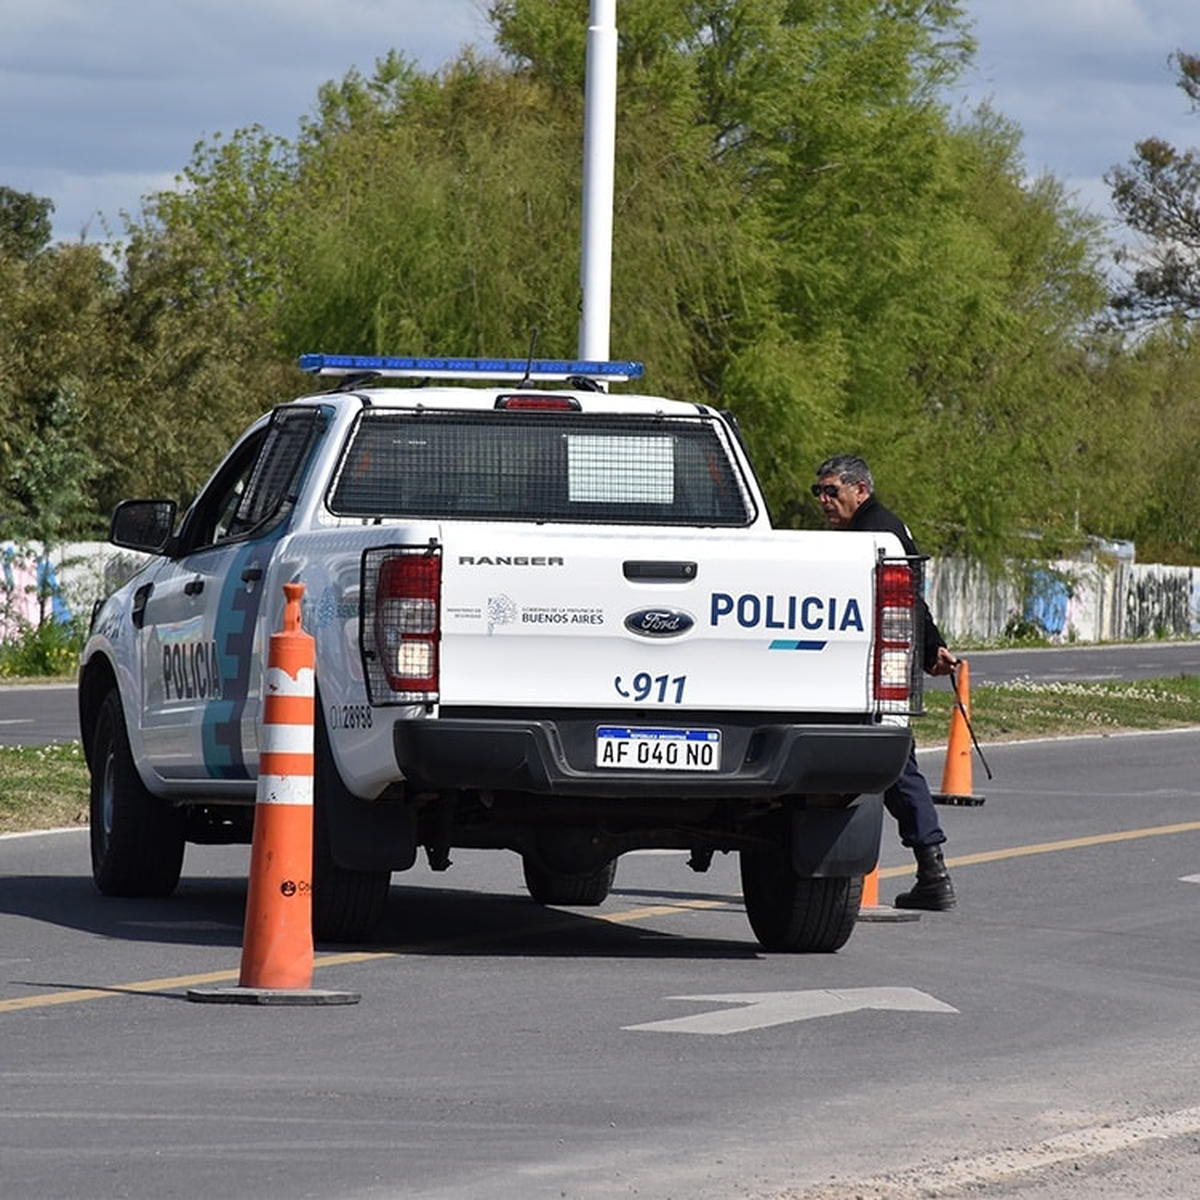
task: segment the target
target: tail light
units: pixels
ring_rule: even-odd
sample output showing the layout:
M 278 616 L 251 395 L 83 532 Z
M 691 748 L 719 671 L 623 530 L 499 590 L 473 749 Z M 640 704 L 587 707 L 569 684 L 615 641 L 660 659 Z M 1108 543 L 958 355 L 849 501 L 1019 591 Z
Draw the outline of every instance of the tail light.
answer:
M 363 561 L 363 611 L 360 626 L 363 659 L 372 703 L 434 702 L 438 699 L 439 681 L 440 603 L 442 558 L 440 548 L 432 546 L 412 547 L 389 546 L 366 551 Z
M 918 596 L 921 576 L 919 565 L 908 561 L 884 560 L 876 567 L 876 624 L 874 666 L 874 686 L 877 709 L 881 712 L 903 713 L 921 710 L 922 693 L 918 656 L 919 612 Z

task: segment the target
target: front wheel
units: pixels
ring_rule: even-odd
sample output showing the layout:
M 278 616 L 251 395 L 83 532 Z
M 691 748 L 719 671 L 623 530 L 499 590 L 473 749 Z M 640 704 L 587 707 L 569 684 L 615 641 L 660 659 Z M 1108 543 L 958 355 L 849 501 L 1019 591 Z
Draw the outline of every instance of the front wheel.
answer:
M 112 896 L 165 896 L 173 892 L 179 882 L 185 845 L 185 834 L 182 814 L 147 790 L 134 765 L 120 698 L 115 688 L 106 695 L 96 718 L 93 732 L 89 797 L 91 861 L 94 881 L 101 893 Z
M 600 905 L 608 896 L 615 876 L 616 858 L 592 872 L 572 874 L 550 871 L 538 865 L 528 856 L 523 856 L 523 867 L 526 886 L 532 899 L 542 905 L 587 907 Z
M 744 901 L 750 925 L 760 944 L 767 950 L 794 953 L 833 952 L 844 946 L 853 931 L 861 902 L 863 881 L 862 876 L 822 878 L 798 876 L 786 854 L 743 850 L 739 856 Z

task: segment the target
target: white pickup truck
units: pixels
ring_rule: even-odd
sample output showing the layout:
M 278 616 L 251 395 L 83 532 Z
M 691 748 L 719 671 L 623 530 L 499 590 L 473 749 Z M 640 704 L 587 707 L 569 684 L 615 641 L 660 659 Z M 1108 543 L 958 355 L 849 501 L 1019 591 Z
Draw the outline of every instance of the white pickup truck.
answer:
M 300 365 L 336 384 L 272 410 L 243 434 L 178 523 L 170 500 L 125 501 L 112 516 L 112 542 L 153 555 L 138 574 L 97 608 L 82 661 L 78 703 L 90 776 L 93 878 L 105 895 L 168 895 L 179 882 L 185 843 L 249 841 L 254 817 L 265 647 L 281 622 L 285 581 L 304 584 L 303 626 L 316 640 L 314 928 L 321 940 L 362 940 L 382 914 L 393 871 L 411 868 L 421 847 L 435 871 L 449 867 L 452 847 L 505 848 L 521 855 L 529 894 L 541 904 L 595 905 L 607 898 L 619 855 L 645 847 L 689 850 L 691 867 L 703 871 L 714 853 L 738 850 L 747 916 L 761 945 L 781 951 L 836 951 L 853 931 L 864 877 L 878 861 L 883 791 L 898 775 L 911 746 L 906 715 L 920 708 L 919 567 L 889 534 L 775 531 L 732 420 L 702 404 L 606 390 L 641 373 L 639 364 L 305 356 Z

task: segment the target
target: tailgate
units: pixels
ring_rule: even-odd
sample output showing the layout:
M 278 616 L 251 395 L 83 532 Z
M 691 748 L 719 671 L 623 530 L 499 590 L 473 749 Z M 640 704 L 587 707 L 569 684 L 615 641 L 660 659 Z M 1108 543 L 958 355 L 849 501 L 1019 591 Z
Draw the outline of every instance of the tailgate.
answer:
M 585 528 L 538 530 L 519 525 L 444 525 L 440 699 L 444 706 L 671 710 L 690 709 L 842 713 L 870 712 L 876 545 L 898 555 L 901 547 L 890 535 L 840 532 L 671 530 L 646 534 Z

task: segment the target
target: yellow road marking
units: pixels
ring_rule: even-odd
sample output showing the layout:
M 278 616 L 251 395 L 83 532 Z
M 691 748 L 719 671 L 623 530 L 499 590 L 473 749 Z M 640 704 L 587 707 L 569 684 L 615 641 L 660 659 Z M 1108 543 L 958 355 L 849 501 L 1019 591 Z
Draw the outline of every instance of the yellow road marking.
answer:
M 141 994 L 174 991 L 211 984 L 237 983 L 241 969 L 236 969 L 112 985 L 105 987 L 72 989 L 0 1000 L 0 1013 L 89 1001 L 134 993 Z M 476 944 L 480 941 L 478 933 L 463 937 L 403 945 L 383 950 L 339 953 L 319 956 L 314 959 L 314 970 L 336 966 L 352 965 Z M 670 904 L 648 906 L 611 914 L 594 914 L 611 923 L 628 923 L 685 910 L 699 910 L 724 906 L 726 901 L 697 899 Z M 518 939 L 526 936 L 575 926 L 578 918 L 565 918 L 557 922 L 541 922 L 513 928 L 487 937 L 492 942 Z
M 225 982 L 238 979 L 239 971 L 221 971 L 210 973 L 118 984 L 109 987 L 74 989 L 0 1001 L 0 1012 L 16 1011 L 23 1009 L 73 1003 L 129 993 L 149 993 L 174 990 L 206 983 Z
M 1117 843 L 1155 837 L 1200 831 L 1200 821 L 1153 827 L 1148 827 L 1113 833 L 1093 835 L 988 852 L 958 856 L 947 859 L 947 865 L 961 866 L 998 861 L 1014 858 Z
M 991 851 L 947 857 L 947 866 L 954 867 L 974 865 L 1036 855 L 1117 843 L 1148 838 L 1200 831 L 1200 821 L 1196 821 L 1081 837 L 1051 842 L 1039 843 Z M 902 877 L 911 874 L 914 869 L 910 866 L 880 868 L 879 875 L 881 879 Z
M 120 995 L 175 991 L 210 984 L 237 982 L 240 970 L 228 970 L 134 982 L 105 987 L 73 989 L 0 1000 L 0 1013 L 89 1001 Z M 1023 857 L 1200 831 L 1200 820 L 1033 844 L 947 858 L 947 865 L 955 868 Z M 315 957 L 314 970 L 337 966 L 352 965 L 479 943 L 478 934 L 457 938 L 405 945 L 378 951 L 348 952 Z M 613 924 L 630 923 L 685 911 L 701 911 L 724 907 L 727 900 L 698 898 L 666 904 L 650 905 L 618 912 L 588 915 Z M 549 924 L 542 922 L 514 928 L 489 937 L 490 941 L 509 940 L 576 925 L 578 917 Z M 879 878 L 894 878 L 911 874 L 911 866 L 881 868 Z

